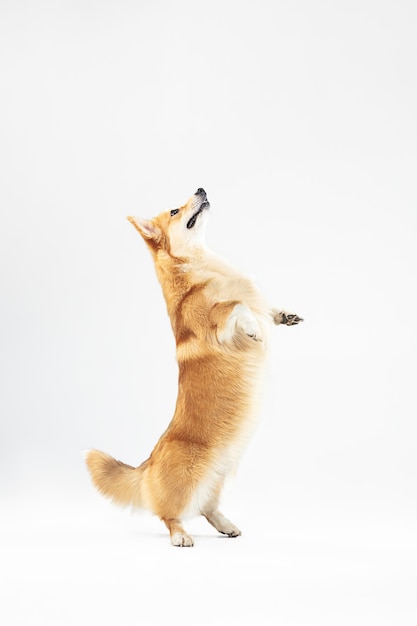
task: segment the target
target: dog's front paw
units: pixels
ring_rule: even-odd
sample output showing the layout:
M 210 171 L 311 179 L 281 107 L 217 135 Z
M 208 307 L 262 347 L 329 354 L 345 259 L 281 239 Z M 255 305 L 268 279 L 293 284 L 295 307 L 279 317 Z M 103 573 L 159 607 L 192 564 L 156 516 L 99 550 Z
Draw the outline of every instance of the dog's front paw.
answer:
M 238 317 L 237 322 L 237 326 L 249 337 L 255 341 L 262 341 L 261 332 L 259 326 L 255 317 L 252 313 L 249 308 L 244 305 L 237 305 L 242 308 L 240 308 Z
M 289 326 L 295 325 L 299 323 L 300 322 L 304 321 L 303 318 L 299 317 L 298 315 L 294 314 L 285 313 L 284 316 L 284 320 L 282 323 Z
M 255 325 L 251 324 L 243 328 L 242 326 L 242 329 L 248 337 L 255 341 L 262 341 L 260 330 L 257 324 Z
M 243 303 L 237 303 L 234 307 L 226 322 L 222 328 L 217 330 L 217 338 L 220 343 L 225 343 L 233 341 L 237 333 L 240 335 L 244 333 L 253 340 L 258 342 L 262 341 L 261 331 L 256 318 L 249 307 Z
M 295 314 L 287 313 L 289 312 L 284 311 L 272 310 L 272 316 L 273 320 L 276 325 L 282 324 L 290 326 L 298 324 L 300 322 L 304 321 L 302 318 Z

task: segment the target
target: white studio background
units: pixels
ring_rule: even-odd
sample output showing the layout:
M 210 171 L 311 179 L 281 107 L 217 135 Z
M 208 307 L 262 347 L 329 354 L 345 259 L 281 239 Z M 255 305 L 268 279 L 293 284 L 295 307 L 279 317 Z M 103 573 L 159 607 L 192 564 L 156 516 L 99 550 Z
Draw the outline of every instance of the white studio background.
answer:
M 412 0 L 288 1 L 96 1 L 0 1 L 0 347 L 1 505 L 5 601 L 0 606 L 10 624 L 101 623 L 160 624 L 182 594 L 160 571 L 187 572 L 183 559 L 192 559 L 193 575 L 205 582 L 200 587 L 189 581 L 188 612 L 179 614 L 184 623 L 240 623 L 244 616 L 266 624 L 415 624 L 417 612 L 411 593 L 416 583 L 416 319 L 417 9 Z M 254 278 L 273 306 L 282 306 L 305 317 L 302 327 L 274 329 L 261 427 L 244 458 L 234 487 L 224 506 L 246 533 L 236 542 L 208 542 L 212 530 L 202 525 L 192 557 L 174 555 L 161 523 L 113 509 L 92 490 L 81 452 L 95 446 L 132 465 L 143 461 L 172 416 L 176 391 L 174 343 L 149 253 L 125 217 L 130 214 L 148 217 L 183 203 L 201 185 L 212 203 L 208 245 Z M 137 605 L 122 594 L 123 570 L 140 577 L 157 562 L 158 578 L 148 588 L 141 577 Z M 233 604 L 223 597 L 224 619 L 205 603 L 216 595 L 216 587 L 233 589 Z M 98 571 L 102 558 L 109 566 L 103 581 Z M 86 557 L 94 544 L 95 567 Z M 73 611 L 82 603 L 85 621 Z M 68 559 L 54 560 L 60 550 Z

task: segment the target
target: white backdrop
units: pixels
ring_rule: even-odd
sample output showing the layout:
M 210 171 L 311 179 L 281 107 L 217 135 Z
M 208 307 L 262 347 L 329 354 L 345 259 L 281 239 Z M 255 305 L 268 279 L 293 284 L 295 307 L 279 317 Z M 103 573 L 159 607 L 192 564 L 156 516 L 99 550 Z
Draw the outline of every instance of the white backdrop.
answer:
M 159 624 L 150 602 L 137 611 L 133 603 L 96 604 L 76 586 L 81 568 L 52 561 L 56 543 L 83 559 L 100 520 L 103 536 L 96 553 L 130 572 L 124 556 L 153 563 L 155 549 L 162 568 L 180 567 L 158 522 L 141 543 L 143 524 L 154 524 L 113 509 L 94 493 L 83 465 L 82 450 L 96 446 L 133 465 L 143 461 L 172 416 L 176 391 L 174 344 L 161 292 L 145 245 L 125 218 L 129 213 L 148 217 L 183 203 L 200 186 L 205 188 L 212 205 L 208 236 L 210 247 L 255 278 L 272 305 L 290 308 L 306 319 L 301 327 L 275 329 L 261 426 L 243 461 L 236 485 L 224 507 L 249 538 L 227 543 L 228 583 L 213 572 L 206 585 L 235 586 L 241 600 L 225 605 L 225 623 L 251 616 L 266 623 L 309 624 L 393 623 L 415 624 L 416 610 L 410 595 L 416 581 L 416 270 L 417 8 L 412 0 L 286 1 L 140 1 L 31 2 L 2 0 L 0 7 L 0 247 L 1 485 L 6 561 L 5 576 L 7 623 L 77 623 L 60 588 L 67 585 L 76 600 L 101 619 L 123 617 L 124 623 Z M 203 526 L 192 559 L 197 572 L 208 572 L 202 546 L 212 531 Z M 183 620 L 190 623 L 207 599 L 199 587 Z M 164 579 L 159 588 L 169 607 L 181 592 Z M 55 591 L 40 599 L 33 580 Z M 220 541 L 213 568 L 221 561 L 225 543 Z M 220 617 L 204 612 L 208 623 L 223 623 Z M 108 549 L 122 541 L 127 554 Z M 101 581 L 97 565 L 92 578 Z

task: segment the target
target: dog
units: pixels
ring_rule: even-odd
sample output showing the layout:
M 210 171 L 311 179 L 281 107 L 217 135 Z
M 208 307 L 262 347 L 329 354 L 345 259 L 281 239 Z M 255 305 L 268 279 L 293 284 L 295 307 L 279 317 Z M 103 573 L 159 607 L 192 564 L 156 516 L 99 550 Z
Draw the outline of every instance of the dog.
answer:
M 211 253 L 205 246 L 205 232 L 210 206 L 205 190 L 200 187 L 183 206 L 163 212 L 151 220 L 134 217 L 127 217 L 147 244 L 153 258 L 157 275 L 163 291 L 175 339 L 179 372 L 177 401 L 172 421 L 157 443 L 149 458 L 136 468 L 125 464 L 100 451 L 89 450 L 86 461 L 94 484 L 101 493 L 119 504 L 150 510 L 166 524 L 173 546 L 190 547 L 194 545 L 193 538 L 183 529 L 183 520 L 201 514 L 218 532 L 231 537 L 239 536 L 242 532 L 218 510 L 219 500 L 226 478 L 235 473 L 239 459 L 257 423 L 257 408 L 267 350 L 269 330 L 272 324 L 292 326 L 304 320 L 297 315 L 268 307 L 250 280 L 235 271 Z

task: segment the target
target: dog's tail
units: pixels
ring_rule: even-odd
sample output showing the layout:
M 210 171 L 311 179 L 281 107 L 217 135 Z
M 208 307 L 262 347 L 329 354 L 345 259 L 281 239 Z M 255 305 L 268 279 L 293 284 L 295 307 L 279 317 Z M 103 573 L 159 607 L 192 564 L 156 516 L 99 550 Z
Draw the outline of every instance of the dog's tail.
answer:
M 143 507 L 144 505 L 142 493 L 141 482 L 145 466 L 145 463 L 136 468 L 123 463 L 100 451 L 96 450 L 88 450 L 85 456 L 86 463 L 95 486 L 101 494 L 109 498 L 115 503 L 121 505 L 132 505 L 136 507 Z

